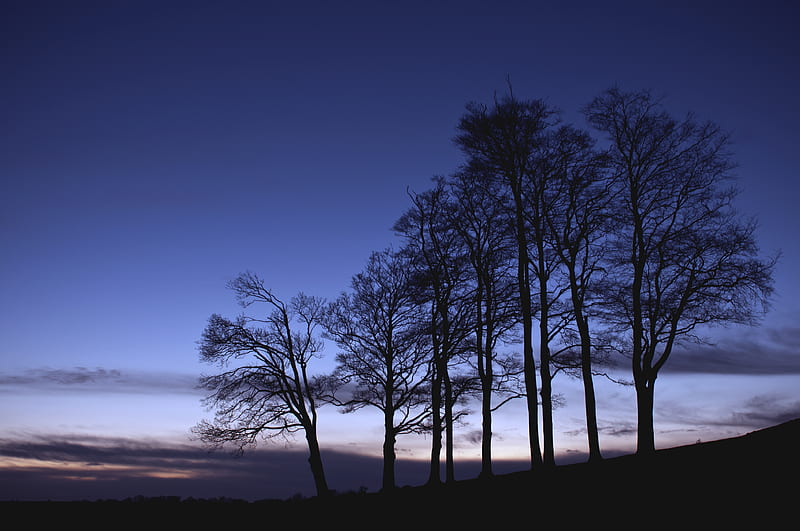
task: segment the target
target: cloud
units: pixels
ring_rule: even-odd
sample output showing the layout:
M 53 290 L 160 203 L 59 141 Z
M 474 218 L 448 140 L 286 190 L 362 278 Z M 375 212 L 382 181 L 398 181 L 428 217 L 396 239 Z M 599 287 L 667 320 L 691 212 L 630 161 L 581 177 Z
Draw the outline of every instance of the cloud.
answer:
M 625 438 L 635 436 L 637 432 L 637 428 L 635 424 L 631 423 L 617 423 L 615 424 L 610 424 L 599 426 L 598 431 L 600 434 L 612 437 L 616 437 Z
M 143 371 L 126 371 L 115 369 L 77 367 L 67 368 L 51 368 L 45 367 L 26 370 L 20 373 L 0 373 L 0 392 L 35 392 L 43 390 L 54 390 L 78 392 L 84 391 L 114 393 L 200 394 L 197 389 L 198 375 L 183 373 L 163 373 Z
M 172 495 L 201 498 L 227 497 L 251 500 L 289 497 L 294 494 L 313 495 L 313 483 L 305 452 L 293 449 L 270 448 L 253 450 L 238 459 L 226 452 L 209 452 L 199 446 L 120 438 L 79 435 L 36 435 L 21 439 L 0 439 L 0 499 L 120 499 L 140 495 L 149 496 Z M 333 453 L 325 456 L 337 462 L 328 469 L 340 486 L 357 488 L 361 473 L 368 484 L 371 475 L 381 469 L 375 458 Z
M 770 375 L 775 374 L 800 374 L 800 328 L 788 327 L 779 329 L 773 328 L 731 331 L 711 344 L 685 345 L 674 353 L 664 367 L 664 371 L 692 373 L 735 374 Z
M 800 400 L 794 399 L 787 401 L 785 396 L 774 394 L 760 394 L 752 397 L 740 408 L 733 412 L 727 423 L 734 425 L 759 429 L 768 426 L 777 425 L 800 417 Z
M 225 451 L 211 452 L 191 444 L 173 444 L 163 441 L 77 435 L 40 435 L 0 439 L 0 500 L 79 500 L 122 499 L 138 496 L 173 496 L 201 498 L 232 498 L 253 501 L 263 499 L 285 499 L 295 495 L 314 496 L 314 486 L 305 449 L 267 445 L 247 451 L 239 458 Z M 379 457 L 322 449 L 326 475 L 330 487 L 340 492 L 380 489 L 382 461 Z M 396 462 L 397 486 L 423 484 L 428 478 L 429 464 L 426 460 L 401 459 Z M 476 477 L 480 470 L 479 461 L 457 461 L 456 466 L 457 479 Z M 506 460 L 495 463 L 495 472 L 502 473 L 524 470 L 530 465 L 525 461 Z
M 700 343 L 683 342 L 677 345 L 662 369 L 664 373 L 755 375 L 800 374 L 800 327 L 780 327 L 715 329 L 703 338 L 707 341 Z M 614 370 L 629 371 L 629 361 L 619 356 L 610 358 L 607 368 Z

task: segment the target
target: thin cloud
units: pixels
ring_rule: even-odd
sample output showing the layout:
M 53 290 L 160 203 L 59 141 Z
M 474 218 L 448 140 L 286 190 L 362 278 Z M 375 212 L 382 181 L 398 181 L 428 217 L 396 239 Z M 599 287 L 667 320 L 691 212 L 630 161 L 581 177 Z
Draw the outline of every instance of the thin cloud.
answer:
M 767 336 L 774 344 L 780 345 L 787 349 L 791 350 L 795 352 L 800 352 L 800 327 L 788 326 L 779 329 L 773 328 L 766 330 Z
M 745 329 L 739 328 L 713 330 L 709 335 L 711 339 L 702 343 L 684 342 L 677 346 L 664 366 L 663 373 L 742 375 L 771 375 L 800 374 L 800 327 L 774 327 Z M 629 371 L 629 362 L 621 356 L 613 356 L 607 363 L 607 369 Z
M 699 436 L 704 440 L 714 440 L 737 436 L 748 432 L 765 428 L 800 418 L 800 401 L 795 393 L 775 391 L 751 394 L 722 410 L 716 407 L 702 407 L 702 405 L 676 401 L 656 402 L 656 431 L 663 436 L 665 440 L 685 438 L 690 435 Z
M 637 433 L 637 429 L 636 425 L 629 423 L 620 423 L 616 424 L 611 424 L 600 426 L 598 428 L 599 433 L 606 436 L 615 437 L 621 437 L 625 438 L 633 436 Z
M 313 496 L 315 491 L 305 449 L 265 446 L 254 449 L 237 458 L 225 451 L 211 452 L 195 445 L 84 435 L 39 435 L 0 440 L 0 500 L 84 500 L 123 499 L 138 496 L 172 496 L 200 498 L 232 498 L 252 501 L 264 499 L 285 499 L 296 495 Z M 367 490 L 375 491 L 381 487 L 382 458 L 323 449 L 323 458 L 329 486 L 339 492 Z M 397 460 L 396 473 L 398 486 L 423 484 L 427 480 L 429 465 L 428 461 L 401 458 Z M 480 469 L 479 461 L 460 461 L 456 463 L 457 479 L 476 477 Z M 530 465 L 527 461 L 506 460 L 495 463 L 496 473 L 524 470 Z
M 785 396 L 770 394 L 762 394 L 753 397 L 730 415 L 729 423 L 739 426 L 757 428 L 781 424 L 788 421 L 800 418 L 800 400 L 793 400 L 787 401 Z
M 131 371 L 116 369 L 76 367 L 68 368 L 51 368 L 45 367 L 26 370 L 20 373 L 0 373 L 0 393 L 36 392 L 43 390 L 54 390 L 76 392 L 88 391 L 95 392 L 115 393 L 200 394 L 197 388 L 198 376 L 184 373 L 165 373 L 142 371 Z
M 256 449 L 237 459 L 227 452 L 209 452 L 198 446 L 120 438 L 79 435 L 34 435 L 24 439 L 0 439 L 0 499 L 119 499 L 136 496 L 173 495 L 202 498 L 227 497 L 251 500 L 288 497 L 294 494 L 313 495 L 313 484 L 305 452 L 291 449 Z M 347 471 L 353 481 L 343 478 L 341 483 L 345 488 L 359 479 L 358 470 L 380 469 L 374 458 L 333 453 L 325 455 L 330 459 L 348 462 L 331 470 Z
M 796 328 L 755 330 L 749 333 L 740 332 L 727 335 L 712 344 L 685 345 L 673 355 L 664 367 L 665 371 L 676 373 L 747 374 L 756 375 L 800 374 L 800 352 L 796 346 L 800 339 L 800 329 Z

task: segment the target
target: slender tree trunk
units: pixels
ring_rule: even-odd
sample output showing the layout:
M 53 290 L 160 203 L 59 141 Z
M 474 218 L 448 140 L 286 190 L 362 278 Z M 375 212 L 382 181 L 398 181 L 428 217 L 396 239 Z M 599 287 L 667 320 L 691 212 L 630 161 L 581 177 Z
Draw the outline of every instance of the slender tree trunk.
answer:
M 540 368 L 542 405 L 543 445 L 543 462 L 546 467 L 554 466 L 554 435 L 553 416 L 551 364 L 549 346 L 549 306 L 544 256 L 544 250 L 540 241 L 538 262 L 539 274 L 539 300 L 541 308 L 539 322 L 540 348 Z
M 477 281 L 476 312 L 477 319 L 476 326 L 477 366 L 478 374 L 481 384 L 481 412 L 482 426 L 481 449 L 481 469 L 479 477 L 485 478 L 493 476 L 491 451 L 492 445 L 492 414 L 491 410 L 492 382 L 492 373 L 491 362 L 488 344 L 489 340 L 484 341 L 484 337 L 491 337 L 491 333 L 483 318 L 484 292 L 482 278 L 479 272 Z M 484 326 L 487 330 L 484 336 Z
M 385 425 L 385 434 L 383 446 L 383 466 L 382 491 L 388 491 L 395 488 L 395 463 L 396 459 L 395 450 L 395 444 L 396 438 L 394 433 L 393 418 L 392 412 L 387 408 L 384 421 Z
M 393 355 L 388 354 L 387 357 L 386 398 L 384 413 L 384 430 L 382 490 L 387 491 L 391 490 L 395 488 L 395 447 L 396 437 L 394 425 L 394 415 L 395 411 L 394 400 L 394 374 L 392 369 L 393 365 Z M 387 345 L 387 352 L 393 352 L 391 345 Z
M 436 485 L 441 483 L 441 462 L 440 464 L 442 445 L 442 421 L 441 417 L 442 397 L 442 379 L 443 375 L 440 369 L 440 363 L 439 359 L 440 355 L 438 341 L 434 338 L 434 374 L 432 380 L 432 397 L 431 401 L 432 411 L 432 442 L 430 468 L 428 482 L 429 485 Z
M 446 436 L 445 456 L 446 460 L 445 471 L 445 481 L 449 483 L 455 481 L 454 464 L 454 400 L 452 384 L 449 372 L 449 363 L 453 349 L 450 332 L 449 306 L 440 299 L 437 303 L 441 325 L 440 350 L 440 370 L 442 374 L 443 394 L 445 412 L 444 416 Z
M 540 332 L 543 336 L 540 342 L 540 365 L 539 369 L 541 378 L 542 416 L 543 444 L 543 464 L 548 467 L 555 465 L 554 456 L 554 434 L 553 413 L 552 390 L 552 376 L 550 372 L 550 363 L 549 346 L 546 339 L 547 329 L 547 321 L 543 321 L 540 325 Z
M 453 397 L 452 385 L 449 375 L 445 368 L 445 372 L 443 380 L 444 384 L 445 408 L 446 449 L 445 447 L 446 461 L 445 482 L 450 483 L 455 482 L 454 465 L 454 442 Z
M 633 276 L 631 290 L 632 316 L 632 370 L 637 399 L 638 432 L 637 441 L 637 454 L 648 454 L 655 450 L 653 427 L 653 392 L 652 385 L 648 383 L 648 379 L 644 335 L 644 313 L 642 303 L 642 293 L 645 269 L 645 258 L 644 223 L 639 212 L 639 192 L 634 183 L 629 183 L 630 207 L 633 218 L 633 228 L 631 256 L 631 263 L 633 267 Z
M 308 459 L 314 480 L 317 496 L 326 496 L 330 494 L 325 475 L 319 444 L 317 438 L 316 428 L 312 427 L 305 430 L 309 451 L 309 457 Z
M 486 333 L 484 337 L 484 344 L 481 350 L 483 351 L 484 368 L 482 382 L 482 423 L 483 427 L 482 448 L 482 462 L 481 477 L 493 477 L 492 462 L 492 392 L 494 376 L 493 369 L 493 358 L 492 339 L 494 335 L 494 327 L 492 323 L 492 318 L 487 315 L 486 322 Z
M 569 264 L 571 293 L 575 318 L 581 342 L 581 370 L 584 392 L 585 411 L 589 452 L 589 462 L 596 462 L 603 458 L 600 450 L 596 408 L 596 400 L 593 382 L 592 367 L 592 346 L 588 320 L 583 311 L 583 298 L 580 296 L 574 264 Z
M 492 395 L 491 390 L 484 387 L 482 391 L 482 434 L 481 457 L 481 468 L 480 477 L 484 478 L 493 476 L 492 465 L 492 423 L 491 400 Z
M 441 388 L 442 382 L 437 369 L 436 374 L 433 380 L 433 392 L 436 396 L 432 401 L 432 443 L 430 468 L 428 482 L 429 485 L 441 484 L 441 466 L 440 459 L 442 447 L 442 422 L 440 410 L 441 410 Z
M 523 327 L 523 366 L 526 390 L 526 397 L 528 413 L 528 425 L 531 459 L 531 467 L 535 468 L 542 464 L 542 459 L 538 427 L 538 386 L 536 378 L 536 367 L 533 354 L 532 337 L 532 311 L 530 287 L 528 268 L 529 262 L 521 193 L 519 182 L 512 182 L 515 204 L 515 213 L 517 248 L 517 276 Z
M 581 369 L 584 391 L 585 410 L 589 451 L 589 462 L 595 462 L 602 459 L 602 455 L 600 450 L 598 428 L 596 410 L 596 401 L 593 381 L 591 351 L 591 340 L 586 320 L 576 312 L 576 321 L 578 321 L 578 325 L 581 342 Z

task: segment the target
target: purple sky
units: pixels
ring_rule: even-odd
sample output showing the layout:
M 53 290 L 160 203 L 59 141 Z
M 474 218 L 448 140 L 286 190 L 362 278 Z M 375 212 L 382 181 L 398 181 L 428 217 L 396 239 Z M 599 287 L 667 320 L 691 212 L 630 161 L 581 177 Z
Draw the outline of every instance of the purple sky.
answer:
M 451 173 L 462 159 L 450 140 L 468 101 L 489 102 L 509 75 L 519 98 L 544 98 L 581 126 L 577 109 L 610 85 L 663 93 L 670 108 L 715 121 L 733 134 L 742 212 L 760 219 L 759 239 L 765 255 L 782 249 L 773 308 L 760 329 L 719 332 L 717 348 L 699 348 L 672 359 L 656 390 L 656 445 L 665 446 L 734 435 L 800 416 L 798 207 L 799 42 L 795 26 L 799 9 L 786 2 L 705 3 L 567 2 L 542 6 L 532 2 L 404 2 L 388 8 L 373 2 L 3 2 L 0 14 L 3 76 L 0 93 L 3 138 L 0 154 L 0 498 L 162 494 L 260 498 L 313 492 L 307 464 L 282 442 L 235 461 L 225 454 L 208 456 L 189 437 L 190 427 L 207 415 L 193 386 L 202 371 L 195 347 L 209 314 L 239 312 L 225 283 L 245 269 L 255 272 L 286 299 L 299 291 L 330 298 L 345 290 L 370 253 L 392 243 L 391 225 L 408 205 L 406 189 L 425 190 L 433 176 Z M 368 414 L 347 416 L 324 409 L 321 442 L 328 450 L 332 488 L 343 490 L 379 484 L 380 418 Z M 609 453 L 632 448 L 635 412 L 631 388 L 599 383 L 602 444 Z M 555 384 L 567 403 L 556 412 L 557 443 L 565 459 L 585 451 L 578 383 L 560 377 Z M 522 404 L 509 407 L 498 421 L 497 455 L 511 460 L 525 455 Z M 421 478 L 410 458 L 425 452 L 429 439 L 401 439 L 401 482 Z M 464 460 L 478 457 L 477 416 L 460 433 L 458 453 Z

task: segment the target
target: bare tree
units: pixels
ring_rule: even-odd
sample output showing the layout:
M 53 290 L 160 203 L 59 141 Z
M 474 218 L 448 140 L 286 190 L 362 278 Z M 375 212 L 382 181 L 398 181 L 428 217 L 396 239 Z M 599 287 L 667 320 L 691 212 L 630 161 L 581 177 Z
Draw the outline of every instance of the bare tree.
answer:
M 342 350 L 337 356 L 338 365 L 335 373 L 342 383 L 353 387 L 352 396 L 341 401 L 346 413 L 370 406 L 381 410 L 384 420 L 383 469 L 382 489 L 387 490 L 395 488 L 395 445 L 397 435 L 423 431 L 430 412 L 428 393 L 429 348 L 425 335 L 419 328 L 421 320 L 420 312 L 409 276 L 411 269 L 408 256 L 391 250 L 372 253 L 366 268 L 352 279 L 352 293 L 344 293 L 330 306 L 326 323 L 327 333 Z
M 728 138 L 714 123 L 699 123 L 691 114 L 680 120 L 673 118 L 649 92 L 624 92 L 615 88 L 598 95 L 584 110 L 589 123 L 608 136 L 614 173 L 624 186 L 619 200 L 622 207 L 622 225 L 616 234 L 616 288 L 608 318 L 618 323 L 629 336 L 633 377 L 637 398 L 638 420 L 638 453 L 652 453 L 655 449 L 653 418 L 654 387 L 658 374 L 680 341 L 695 338 L 701 327 L 714 324 L 755 323 L 759 307 L 764 310 L 771 292 L 774 261 L 760 259 L 754 236 L 755 223 L 741 219 L 733 207 L 735 188 L 726 184 L 733 166 L 728 149 Z
M 502 186 L 496 180 L 464 171 L 454 174 L 448 184 L 455 208 L 450 211 L 452 226 L 456 229 L 468 257 L 471 269 L 469 294 L 473 305 L 472 320 L 474 363 L 478 379 L 478 390 L 481 406 L 481 477 L 492 477 L 492 420 L 494 411 L 509 401 L 522 395 L 516 385 L 520 371 L 518 358 L 512 355 L 502 356 L 497 352 L 498 344 L 514 342 L 517 338 L 511 334 L 519 323 L 518 300 L 516 296 L 516 278 L 514 272 L 514 241 Z
M 457 127 L 458 131 L 455 141 L 467 157 L 467 167 L 476 174 L 491 175 L 505 186 L 511 199 L 512 224 L 517 248 L 517 282 L 523 333 L 523 361 L 527 395 L 529 436 L 532 468 L 542 463 L 541 445 L 539 441 L 538 412 L 538 390 L 535 361 L 533 355 L 533 310 L 531 302 L 530 268 L 531 262 L 525 211 L 527 203 L 524 193 L 525 183 L 534 173 L 536 157 L 540 151 L 555 112 L 540 100 L 518 101 L 512 94 L 494 103 L 492 108 L 479 104 L 467 105 L 467 113 L 461 118 Z
M 547 221 L 556 209 L 556 205 L 560 198 L 560 185 L 562 176 L 558 168 L 557 160 L 560 155 L 561 135 L 549 129 L 542 139 L 541 144 L 530 156 L 532 169 L 522 181 L 523 213 L 528 234 L 531 282 L 534 293 L 533 311 L 538 317 L 538 332 L 539 344 L 543 448 L 543 463 L 547 466 L 555 466 L 554 427 L 554 409 L 561 399 L 553 393 L 553 381 L 559 369 L 559 359 L 571 352 L 571 345 L 560 345 L 556 343 L 558 336 L 565 337 L 564 333 L 572 317 L 572 308 L 564 299 L 569 290 L 569 279 L 563 268 Z
M 300 294 L 286 304 L 265 288 L 261 279 L 250 273 L 244 273 L 229 285 L 245 309 L 258 304 L 266 307 L 266 314 L 261 317 L 243 315 L 233 320 L 215 314 L 211 316 L 199 343 L 201 360 L 224 369 L 220 374 L 202 377 L 201 386 L 211 393 L 205 400 L 207 407 L 216 411 L 213 422 L 203 421 L 193 429 L 205 443 L 215 446 L 235 443 L 239 454 L 249 445 L 254 445 L 259 437 L 270 438 L 304 431 L 309 453 L 309 460 L 318 496 L 329 494 L 317 436 L 317 408 L 325 391 L 322 387 L 323 380 L 309 374 L 309 363 L 320 354 L 322 344 L 315 335 L 324 315 L 325 304 L 321 299 Z
M 442 434 L 446 435 L 445 454 L 446 481 L 455 481 L 454 462 L 454 434 L 456 394 L 451 376 L 451 364 L 460 359 L 458 355 L 464 347 L 466 338 L 470 331 L 471 309 L 465 293 L 466 260 L 457 232 L 451 223 L 453 206 L 442 181 L 437 178 L 435 187 L 423 193 L 410 193 L 412 205 L 395 223 L 394 230 L 405 239 L 405 251 L 413 255 L 415 291 L 421 291 L 420 304 L 427 304 L 429 308 L 426 324 L 431 340 L 431 415 L 432 442 L 429 484 L 441 483 L 440 458 L 442 447 Z
M 584 390 L 584 399 L 590 462 L 602 459 L 600 451 L 592 367 L 594 352 L 590 320 L 596 313 L 595 307 L 602 297 L 602 290 L 598 286 L 604 274 L 608 235 L 612 232 L 615 218 L 613 208 L 617 192 L 616 184 L 607 168 L 607 156 L 594 150 L 595 141 L 587 133 L 565 125 L 552 136 L 553 142 L 545 161 L 547 172 L 553 175 L 551 182 L 553 200 L 544 215 L 550 241 L 566 273 L 572 306 L 572 319 L 577 330 L 580 352 L 579 367 Z

